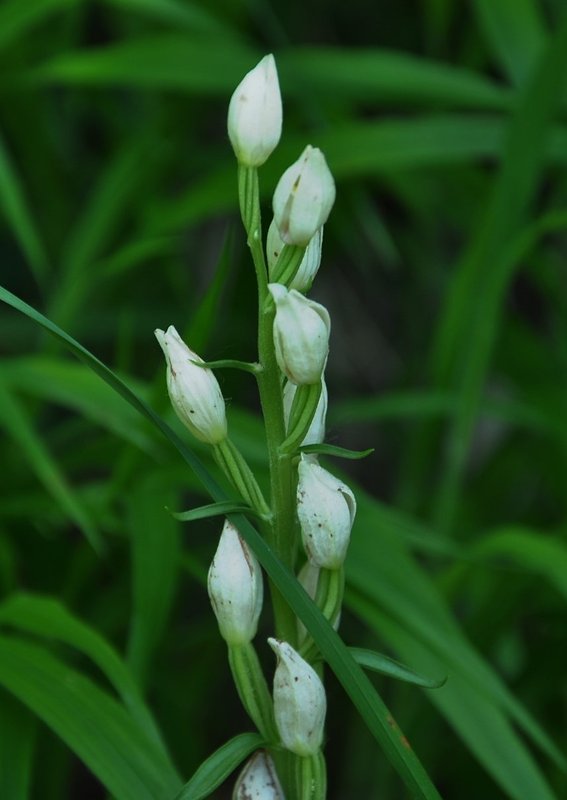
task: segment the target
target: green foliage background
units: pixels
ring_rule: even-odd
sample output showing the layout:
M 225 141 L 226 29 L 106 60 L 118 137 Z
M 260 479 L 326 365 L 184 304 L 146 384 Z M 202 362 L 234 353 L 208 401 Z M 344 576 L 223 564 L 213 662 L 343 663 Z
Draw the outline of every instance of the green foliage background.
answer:
M 424 690 L 383 677 L 371 677 L 443 797 L 549 800 L 565 793 L 566 512 L 567 446 L 566 110 L 567 22 L 560 0 L 446 0 L 304 3 L 155 0 L 5 0 L 0 6 L 0 282 L 96 354 L 185 438 L 168 408 L 162 359 L 152 329 L 174 324 L 205 359 L 255 359 L 256 300 L 253 274 L 236 213 L 236 168 L 224 128 L 228 98 L 241 77 L 267 51 L 276 55 L 285 104 L 283 142 L 260 174 L 268 225 L 270 196 L 280 173 L 309 142 L 324 149 L 337 180 L 337 203 L 325 231 L 324 261 L 313 292 L 332 316 L 328 442 L 354 448 L 376 447 L 371 458 L 340 467 L 361 500 L 347 567 L 348 588 L 341 632 L 345 642 L 388 653 L 428 677 L 449 679 L 442 688 Z M 0 314 L 0 593 L 0 797 L 6 800 L 84 798 L 171 800 L 207 755 L 250 726 L 237 702 L 203 581 L 218 537 L 218 520 L 181 525 L 166 512 L 210 502 L 199 481 L 153 425 L 28 317 L 3 304 Z M 328 743 L 330 798 L 407 798 L 408 791 L 338 684 L 331 679 Z M 251 376 L 225 371 L 221 377 L 233 437 L 264 483 L 267 469 L 256 393 Z M 267 613 L 259 644 L 267 671 L 273 669 Z M 208 467 L 217 474 L 206 451 L 195 448 Z M 230 797 L 231 779 L 215 796 Z

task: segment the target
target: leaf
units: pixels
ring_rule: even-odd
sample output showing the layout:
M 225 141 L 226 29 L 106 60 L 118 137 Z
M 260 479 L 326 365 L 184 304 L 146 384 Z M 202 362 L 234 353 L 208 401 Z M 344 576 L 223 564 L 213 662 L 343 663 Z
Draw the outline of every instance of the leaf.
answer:
M 104 543 L 94 522 L 68 483 L 51 455 L 35 432 L 23 409 L 0 380 L 0 423 L 17 444 L 30 467 L 71 520 L 79 527 L 96 552 L 100 553 L 104 548 Z
M 88 656 L 103 672 L 119 694 L 140 727 L 154 743 L 160 747 L 164 755 L 167 756 L 160 733 L 127 667 L 113 649 L 99 633 L 71 614 L 59 601 L 54 598 L 21 593 L 13 595 L 0 604 L 0 624 L 12 626 L 21 631 L 65 643 Z
M 511 527 L 495 530 L 471 545 L 467 552 L 472 559 L 506 561 L 516 565 L 527 572 L 539 574 L 567 600 L 567 544 L 562 539 L 521 528 Z
M 479 20 L 480 26 L 490 48 L 507 75 L 517 84 L 522 84 L 530 75 L 545 44 L 546 33 L 540 7 L 532 0 L 475 0 L 473 7 Z
M 349 647 L 349 652 L 360 666 L 367 670 L 374 671 L 392 678 L 422 687 L 422 688 L 435 689 L 442 687 L 447 682 L 447 677 L 440 680 L 433 680 L 420 675 L 402 664 L 384 655 L 371 650 L 361 648 Z
M 130 536 L 132 559 L 132 601 L 133 607 L 128 648 L 128 661 L 141 685 L 145 684 L 153 655 L 163 636 L 168 622 L 179 579 L 179 560 L 181 552 L 178 524 L 163 510 L 164 503 L 173 501 L 175 496 L 167 485 L 165 475 L 150 473 L 128 495 L 128 525 Z
M 303 446 L 299 448 L 301 453 L 333 456 L 350 460 L 357 460 L 362 459 L 370 455 L 374 452 L 374 448 L 360 451 L 351 450 L 330 444 L 321 443 L 319 444 L 312 444 Z
M 53 13 L 77 4 L 77 0 L 36 0 L 30 3 L 23 3 L 19 0 L 4 0 L 0 10 L 0 49 L 10 44 L 15 40 L 30 32 L 32 28 L 41 23 Z
M 161 754 L 122 707 L 86 677 L 71 669 L 40 647 L 14 638 L 0 637 L 0 683 L 48 725 L 87 766 L 117 800 L 167 800 L 179 790 L 179 781 Z
M 424 800 L 439 800 L 439 795 L 424 769 L 369 680 L 349 653 L 347 648 L 299 583 L 293 573 L 278 560 L 270 548 L 244 516 L 232 514 L 229 517 L 253 551 L 270 578 L 314 639 L 321 653 L 339 680 L 371 732 L 406 785 L 415 796 Z M 33 320 L 61 340 L 142 414 L 151 420 L 176 448 L 215 501 L 224 501 L 228 499 L 221 488 L 190 449 L 185 445 L 168 425 L 143 402 L 105 365 L 71 337 L 30 306 L 0 286 L 0 299 Z
M 258 733 L 244 733 L 235 737 L 218 749 L 199 766 L 191 778 L 174 800 L 203 800 L 211 795 L 247 757 L 257 750 L 265 746 L 266 742 Z
M 181 2 L 177 0 L 104 0 L 108 4 L 132 12 L 137 12 L 145 14 L 157 20 L 177 26 L 185 26 L 191 30 L 207 32 L 227 32 L 226 27 L 211 14 L 199 5 L 188 0 Z
M 29 395 L 70 408 L 145 451 L 152 454 L 156 452 L 155 442 L 148 434 L 138 415 L 127 405 L 122 402 L 110 388 L 103 383 L 88 369 L 84 365 L 65 359 L 40 355 L 2 360 L 2 376 L 5 384 Z M 143 387 L 137 386 L 138 392 Z
M 436 527 L 444 534 L 451 526 L 457 506 L 472 431 L 492 340 L 495 334 L 495 319 L 501 306 L 512 273 L 506 251 L 509 240 L 519 232 L 542 176 L 542 170 L 553 121 L 562 96 L 563 75 L 567 67 L 567 15 L 551 40 L 532 79 L 522 93 L 511 120 L 502 166 L 489 204 L 481 226 L 457 269 L 436 334 L 433 356 L 433 370 L 437 388 L 444 388 L 455 383 L 459 406 L 449 433 L 446 449 L 448 456 L 445 462 L 435 506 Z M 470 337 L 470 330 L 481 331 L 481 336 Z
M 6 216 L 9 225 L 24 254 L 38 284 L 42 287 L 48 275 L 48 260 L 41 237 L 28 207 L 23 188 L 15 167 L 0 137 L 0 204 Z M 2 29 L 1 18 L 6 9 L 5 6 L 0 12 L 0 44 L 2 37 Z
M 223 501 L 203 506 L 183 512 L 170 512 L 173 517 L 178 520 L 184 522 L 191 522 L 196 520 L 218 516 L 224 516 L 230 513 L 238 513 L 253 514 L 257 512 L 249 506 L 231 501 Z
M 507 795 L 515 800 L 554 800 L 554 796 L 530 754 L 526 750 L 502 711 L 465 677 L 462 672 L 451 667 L 448 683 L 437 691 L 427 693 L 427 697 L 441 712 Z M 376 606 L 353 593 L 349 598 L 349 604 L 378 634 L 386 638 L 393 647 L 423 670 L 431 673 L 450 668 L 448 662 L 438 657 L 413 634 L 409 633 L 403 624 L 377 611 Z
M 32 772 L 35 746 L 37 723 L 33 716 L 25 707 L 1 690 L 0 695 L 0 740 L 2 744 L 0 748 L 0 797 L 10 800 L 27 800 L 30 796 Z

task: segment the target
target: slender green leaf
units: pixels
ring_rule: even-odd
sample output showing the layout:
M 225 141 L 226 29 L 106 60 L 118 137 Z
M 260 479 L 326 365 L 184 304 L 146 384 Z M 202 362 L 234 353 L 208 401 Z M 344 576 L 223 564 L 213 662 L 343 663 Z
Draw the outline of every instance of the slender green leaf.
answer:
M 432 673 L 450 669 L 449 678 L 445 686 L 434 692 L 428 692 L 427 696 L 439 709 L 508 796 L 517 800 L 554 800 L 554 796 L 533 759 L 526 749 L 501 710 L 481 692 L 459 671 L 455 670 L 445 661 L 434 654 L 413 635 L 407 632 L 403 624 L 379 612 L 374 604 L 355 594 L 350 594 L 349 604 L 379 635 L 386 638 L 405 658 L 418 665 L 421 670 Z
M 423 688 L 434 689 L 442 687 L 447 681 L 446 677 L 440 680 L 435 680 L 422 676 L 400 663 L 384 655 L 368 649 L 362 648 L 349 647 L 349 651 L 357 663 L 365 669 L 379 673 L 396 679 L 419 686 Z
M 67 482 L 55 461 L 33 428 L 24 410 L 0 380 L 0 423 L 9 435 L 17 442 L 30 467 L 72 521 L 76 523 L 96 551 L 101 552 L 104 544 L 96 525 L 83 505 Z
M 235 737 L 218 749 L 199 766 L 191 778 L 174 800 L 203 800 L 211 795 L 214 790 L 223 783 L 238 766 L 250 755 L 256 750 L 266 745 L 265 740 L 257 733 L 244 733 Z
M 234 513 L 255 514 L 254 510 L 250 507 L 241 503 L 228 501 L 224 502 L 218 502 L 182 512 L 170 512 L 175 519 L 184 522 L 191 522 L 196 520 L 218 516 L 223 516 L 230 513 Z
M 28 800 L 30 795 L 37 726 L 36 720 L 25 707 L 1 690 L 0 699 L 0 797 L 10 800 Z
M 535 0 L 475 0 L 473 4 L 483 33 L 496 59 L 510 78 L 517 84 L 523 83 L 530 75 L 545 44 L 546 33 L 541 9 Z
M 0 139 L 0 203 L 9 225 L 27 260 L 39 285 L 43 285 L 48 273 L 48 260 L 39 231 L 29 209 L 22 184 L 15 167 L 1 138 Z M 2 36 L 2 28 L 1 17 L 7 8 L 0 10 L 0 43 Z
M 33 2 L 21 2 L 21 0 L 5 0 L 0 8 L 0 49 L 7 46 L 15 40 L 29 33 L 33 27 L 37 26 L 54 13 L 77 4 L 79 0 L 33 0 Z
M 439 800 L 439 795 L 420 762 L 367 677 L 349 653 L 347 647 L 326 620 L 294 576 L 275 556 L 270 548 L 244 516 L 231 514 L 230 518 L 254 552 L 270 578 L 314 639 L 320 651 L 390 761 L 412 793 L 423 800 Z M 86 361 L 92 369 L 111 385 L 141 413 L 152 421 L 177 449 L 215 501 L 224 501 L 228 499 L 220 487 L 193 453 L 155 412 L 133 394 L 129 388 L 105 365 L 71 337 L 30 306 L 0 286 L 0 299 L 33 320 L 61 340 L 79 357 Z
M 374 448 L 358 451 L 352 450 L 329 444 L 321 443 L 302 446 L 300 452 L 308 454 L 314 454 L 331 456 L 351 460 L 357 460 L 362 459 L 370 455 L 374 452 Z
M 468 550 L 468 555 L 474 559 L 505 561 L 518 567 L 527 572 L 539 574 L 553 586 L 567 600 L 567 544 L 564 540 L 521 528 L 511 527 L 493 531 L 472 545 Z
M 71 614 L 60 602 L 53 598 L 26 594 L 15 594 L 0 604 L 0 624 L 10 626 L 31 634 L 63 642 L 88 656 L 103 672 L 119 694 L 135 720 L 151 739 L 166 753 L 160 734 L 150 712 L 147 708 L 128 668 L 112 648 L 99 633 Z
M 177 587 L 180 551 L 179 526 L 164 510 L 163 505 L 174 501 L 174 494 L 167 486 L 163 475 L 151 473 L 128 494 L 128 525 L 130 532 L 132 559 L 132 590 L 133 610 L 128 648 L 128 660 L 140 683 L 145 683 L 152 658 L 166 627 Z
M 179 790 L 179 781 L 165 760 L 160 750 L 156 748 L 122 707 L 86 677 L 71 669 L 40 647 L 14 638 L 0 637 L 0 684 L 21 701 L 49 726 L 87 766 L 117 800 L 167 800 Z
M 176 26 L 185 26 L 190 30 L 208 32 L 227 33 L 228 29 L 209 12 L 199 5 L 188 0 L 181 2 L 177 0 L 104 0 L 108 4 L 127 11 L 142 13 L 157 20 Z

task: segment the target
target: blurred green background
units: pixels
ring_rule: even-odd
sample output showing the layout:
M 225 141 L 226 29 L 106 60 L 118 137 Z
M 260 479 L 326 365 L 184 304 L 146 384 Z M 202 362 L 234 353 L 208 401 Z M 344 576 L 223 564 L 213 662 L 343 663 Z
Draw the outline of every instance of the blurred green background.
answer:
M 332 314 L 328 441 L 350 448 L 376 447 L 370 459 L 340 465 L 349 483 L 360 486 L 360 510 L 349 558 L 347 602 L 341 631 L 347 643 L 372 646 L 433 677 L 450 676 L 443 689 L 425 691 L 378 677 L 377 686 L 444 798 L 541 800 L 564 797 L 566 744 L 567 446 L 567 126 L 567 24 L 561 0 L 443 0 L 309 3 L 159 0 L 4 0 L 0 5 L 0 282 L 88 347 L 170 420 L 162 359 L 152 330 L 174 324 L 205 359 L 255 359 L 256 301 L 254 277 L 237 215 L 236 168 L 226 133 L 227 102 L 237 83 L 265 52 L 275 52 L 284 100 L 284 138 L 260 176 L 268 228 L 271 193 L 282 170 L 310 143 L 323 149 L 337 181 L 337 202 L 325 231 L 323 264 L 312 293 Z M 214 748 L 250 725 L 239 707 L 202 581 L 219 535 L 217 521 L 180 526 L 165 512 L 208 501 L 176 453 L 117 395 L 26 317 L 3 305 L 0 311 L 0 577 L 2 638 L 41 646 L 104 688 L 109 686 L 88 649 L 30 623 L 16 591 L 53 597 L 125 655 L 134 678 L 146 696 L 184 781 Z M 106 791 L 74 753 L 72 729 L 66 735 L 5 678 L 0 671 L 0 796 L 9 800 L 107 797 Z M 328 746 L 331 800 L 406 798 L 408 794 L 331 677 Z M 266 467 L 256 391 L 250 376 L 225 370 L 220 376 L 233 437 L 264 482 Z M 229 784 L 215 796 L 230 797 Z

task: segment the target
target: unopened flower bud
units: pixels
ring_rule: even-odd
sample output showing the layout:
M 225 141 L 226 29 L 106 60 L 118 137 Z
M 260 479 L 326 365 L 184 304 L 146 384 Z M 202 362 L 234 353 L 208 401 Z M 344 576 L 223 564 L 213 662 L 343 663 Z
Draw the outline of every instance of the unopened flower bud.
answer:
M 167 383 L 168 391 L 174 410 L 179 418 L 194 436 L 201 441 L 211 444 L 217 444 L 225 439 L 227 435 L 225 404 L 219 385 L 212 371 L 193 362 L 204 363 L 202 359 L 185 344 L 174 327 L 170 326 L 165 332 L 157 328 L 155 335 L 165 355 L 167 364 Z
M 324 225 L 327 220 L 335 200 L 335 184 L 323 154 L 319 149 L 308 145 L 298 160 L 286 170 L 278 182 L 273 198 L 273 208 L 274 216 L 281 238 L 285 243 L 300 246 L 306 246 L 319 229 Z
M 356 503 L 354 495 L 348 487 L 326 470 L 303 455 L 298 468 L 297 509 L 305 551 L 312 564 L 329 569 L 337 569 L 343 564 L 349 544 L 351 531 L 356 512 Z
M 251 757 L 238 777 L 231 800 L 285 800 L 284 794 L 276 772 L 275 766 L 269 754 L 263 750 L 259 750 Z
M 300 756 L 308 756 L 317 754 L 322 744 L 326 709 L 326 698 L 324 686 L 314 670 L 288 643 L 271 638 L 267 640 L 278 659 L 274 680 L 273 694 L 275 720 L 282 743 L 287 749 Z
M 321 378 L 328 354 L 330 329 L 330 317 L 324 306 L 308 299 L 296 290 L 287 290 L 283 285 L 271 283 L 268 287 L 275 302 L 276 308 L 273 330 L 276 357 L 279 367 L 291 382 L 297 385 L 305 385 L 317 383 Z
M 325 424 L 328 401 L 328 393 L 324 378 L 321 379 L 321 392 L 314 416 L 301 445 L 318 444 L 323 443 L 325 436 Z M 294 397 L 297 389 L 296 385 L 288 381 L 285 385 L 283 392 L 283 399 L 284 417 L 287 428 Z
M 282 128 L 282 103 L 274 57 L 270 54 L 266 56 L 245 76 L 232 95 L 229 106 L 228 117 L 228 134 L 238 161 L 245 166 L 258 167 L 266 161 L 279 142 Z
M 229 645 L 245 644 L 251 641 L 256 633 L 263 600 L 263 585 L 261 569 L 257 559 L 232 523 L 226 520 L 223 528 L 218 547 L 208 573 L 208 592 L 219 627 L 221 635 Z
M 289 284 L 289 288 L 305 293 L 309 290 L 318 271 L 321 261 L 323 234 L 323 227 L 321 227 L 310 240 L 297 272 Z M 275 219 L 273 219 L 268 230 L 266 246 L 269 273 L 271 278 L 277 261 L 285 243 L 281 237 Z

